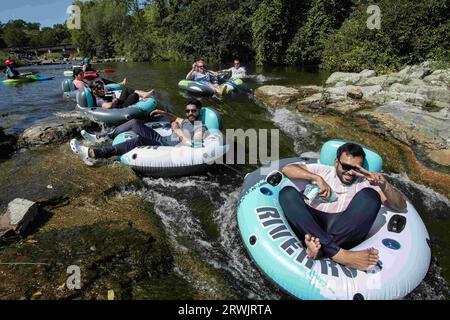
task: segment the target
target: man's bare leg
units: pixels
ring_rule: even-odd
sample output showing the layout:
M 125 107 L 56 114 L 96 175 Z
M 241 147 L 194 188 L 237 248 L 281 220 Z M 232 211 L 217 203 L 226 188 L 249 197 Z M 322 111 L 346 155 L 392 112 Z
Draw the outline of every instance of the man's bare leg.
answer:
M 313 259 L 316 259 L 320 250 L 321 246 L 319 238 L 312 237 L 310 234 L 306 234 L 305 237 L 305 242 L 307 249 L 306 251 L 308 256 Z
M 340 264 L 356 269 L 365 271 L 371 267 L 376 265 L 379 259 L 378 253 L 379 253 L 377 249 L 372 248 L 359 251 L 351 251 L 343 249 L 340 249 L 336 255 L 332 257 L 332 260 Z
M 151 90 L 147 92 L 140 90 L 135 90 L 135 94 L 136 92 L 141 98 L 145 99 L 149 97 L 154 95 L 154 90 Z

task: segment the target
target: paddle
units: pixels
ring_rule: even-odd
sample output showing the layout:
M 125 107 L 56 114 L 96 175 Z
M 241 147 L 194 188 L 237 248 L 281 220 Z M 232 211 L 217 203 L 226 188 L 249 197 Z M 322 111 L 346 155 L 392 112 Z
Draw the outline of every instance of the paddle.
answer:
M 105 69 L 103 70 L 99 70 L 96 72 L 107 73 L 112 73 L 116 72 L 112 69 Z

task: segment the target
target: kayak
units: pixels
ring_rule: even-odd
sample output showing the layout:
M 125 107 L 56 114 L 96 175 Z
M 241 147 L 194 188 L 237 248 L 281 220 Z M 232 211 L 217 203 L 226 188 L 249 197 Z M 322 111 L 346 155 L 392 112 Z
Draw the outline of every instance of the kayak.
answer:
M 431 258 L 430 237 L 420 215 L 408 200 L 406 212 L 396 212 L 382 205 L 366 238 L 349 250 L 356 251 L 373 247 L 379 250 L 379 261 L 373 269 L 366 271 L 361 271 L 339 264 L 328 258 L 313 260 L 308 257 L 301 241 L 285 216 L 292 216 L 292 210 L 300 210 L 302 198 L 301 193 L 306 194 L 305 187 L 309 182 L 302 180 L 292 180 L 270 170 L 280 170 L 288 164 L 297 163 L 307 164 L 312 163 L 333 166 L 337 148 L 346 142 L 339 140 L 330 140 L 322 146 L 319 159 L 307 157 L 282 159 L 246 175 L 239 198 L 237 218 L 242 241 L 257 267 L 274 283 L 295 297 L 305 300 L 333 299 L 358 300 L 387 300 L 403 298 L 419 285 L 427 273 Z M 382 159 L 375 151 L 364 147 L 366 154 L 365 169 L 374 172 L 381 171 Z
M 99 77 L 99 74 L 95 72 L 91 73 L 86 73 L 84 74 L 84 78 L 87 80 L 93 80 Z
M 3 80 L 2 82 L 6 84 L 16 84 L 29 82 L 42 81 L 51 80 L 55 78 L 55 76 L 43 76 L 35 75 L 31 75 L 24 78 L 10 79 Z

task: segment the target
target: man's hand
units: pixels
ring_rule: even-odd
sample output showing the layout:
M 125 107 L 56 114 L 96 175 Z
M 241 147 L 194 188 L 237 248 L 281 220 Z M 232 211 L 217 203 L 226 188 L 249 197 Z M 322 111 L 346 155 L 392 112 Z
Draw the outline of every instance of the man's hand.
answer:
M 155 117 L 161 116 L 165 114 L 165 111 L 157 109 L 155 110 L 154 110 L 150 113 L 150 117 L 156 116 Z
M 357 164 L 356 167 L 358 168 L 359 172 L 353 170 L 353 173 L 357 176 L 367 179 L 371 185 L 380 187 L 383 191 L 385 189 L 387 181 L 385 180 L 384 176 L 379 173 L 373 173 L 366 170 Z
M 323 198 L 327 199 L 331 196 L 332 192 L 332 191 L 331 187 L 327 184 L 323 178 L 319 176 L 319 177 L 316 181 L 317 185 L 320 187 L 319 196 Z
M 173 131 L 177 131 L 179 128 L 180 130 L 180 128 L 179 124 L 175 121 L 171 123 L 172 132 Z

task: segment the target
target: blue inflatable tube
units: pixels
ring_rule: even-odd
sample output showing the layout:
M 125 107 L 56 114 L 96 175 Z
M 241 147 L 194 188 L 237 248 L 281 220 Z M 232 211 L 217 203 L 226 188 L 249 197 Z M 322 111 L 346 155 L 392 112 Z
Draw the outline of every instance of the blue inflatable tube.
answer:
M 426 275 L 431 259 L 430 239 L 424 223 L 411 203 L 407 201 L 407 212 L 399 213 L 382 206 L 374 223 L 366 239 L 350 250 L 361 250 L 373 247 L 378 248 L 380 259 L 378 265 L 370 271 L 362 271 L 346 267 L 328 259 L 313 260 L 306 256 L 306 251 L 286 220 L 283 209 L 283 203 L 279 196 L 288 188 L 295 188 L 300 192 L 305 185 L 306 181 L 292 181 L 284 177 L 278 185 L 273 186 L 265 181 L 266 176 L 271 169 L 281 170 L 285 166 L 292 163 L 319 163 L 332 165 L 336 154 L 336 148 L 345 141 L 333 140 L 323 146 L 320 159 L 292 158 L 278 161 L 247 175 L 241 190 L 237 214 L 238 224 L 243 243 L 254 262 L 263 273 L 283 290 L 300 299 L 401 299 L 417 287 Z M 365 148 L 365 153 L 369 154 L 365 168 L 381 168 L 381 158 L 372 150 Z M 397 223 L 403 227 L 394 229 L 390 226 Z
M 219 113 L 212 108 L 208 107 L 202 107 L 200 114 L 200 118 L 203 124 L 208 129 L 208 134 L 200 144 L 168 146 L 148 146 L 136 148 L 121 156 L 120 161 L 131 168 L 140 175 L 159 177 L 169 177 L 190 175 L 202 172 L 211 164 L 215 163 L 217 160 L 221 160 L 228 150 L 230 146 L 224 145 L 223 137 L 220 131 L 222 125 Z M 172 135 L 171 124 L 169 120 L 165 122 L 151 122 L 146 124 L 164 137 Z M 117 136 L 114 140 L 113 145 L 119 144 L 136 137 L 135 132 L 125 132 Z
M 63 98 L 65 99 L 72 100 L 76 100 L 76 98 L 78 91 L 74 86 L 73 84 L 73 80 L 67 79 L 61 83 L 61 85 L 63 93 Z M 107 90 L 111 92 L 112 91 L 117 91 L 121 90 L 121 85 L 117 83 L 111 83 L 106 85 Z
M 95 99 L 91 92 L 91 90 L 87 88 L 82 88 L 78 90 L 77 97 L 77 104 L 76 109 L 81 111 L 94 121 L 101 122 L 107 124 L 120 124 L 132 119 L 141 118 L 148 116 L 150 112 L 156 109 L 157 103 L 155 99 L 151 97 L 145 100 L 141 100 L 135 104 L 127 107 L 128 108 L 114 108 L 108 109 L 98 108 L 95 103 Z

